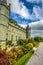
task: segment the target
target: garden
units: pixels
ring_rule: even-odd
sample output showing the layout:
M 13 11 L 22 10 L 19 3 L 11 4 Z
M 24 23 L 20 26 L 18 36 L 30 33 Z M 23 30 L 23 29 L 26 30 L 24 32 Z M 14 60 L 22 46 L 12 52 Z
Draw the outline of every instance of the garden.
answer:
M 20 39 L 17 41 L 17 45 L 15 46 L 13 42 L 12 44 L 12 41 L 7 40 L 4 48 L 1 47 L 1 44 L 0 47 L 0 65 L 26 65 L 27 62 L 30 58 L 34 52 L 33 49 L 34 47 L 38 47 L 40 42 L 43 42 L 43 38 L 41 37 L 37 37 L 39 36 L 32 38 L 28 38 L 25 40 Z

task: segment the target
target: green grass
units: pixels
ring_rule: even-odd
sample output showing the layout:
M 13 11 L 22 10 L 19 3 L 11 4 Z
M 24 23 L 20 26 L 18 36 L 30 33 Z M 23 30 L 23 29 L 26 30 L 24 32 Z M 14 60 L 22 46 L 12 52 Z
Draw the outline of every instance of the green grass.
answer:
M 14 65 L 25 65 L 32 55 L 33 54 L 33 50 L 30 50 L 29 52 L 16 62 Z

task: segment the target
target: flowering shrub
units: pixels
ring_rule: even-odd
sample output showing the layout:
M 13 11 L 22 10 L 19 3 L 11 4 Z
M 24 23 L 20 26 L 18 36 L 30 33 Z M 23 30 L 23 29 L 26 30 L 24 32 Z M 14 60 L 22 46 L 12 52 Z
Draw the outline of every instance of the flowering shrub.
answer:
M 8 58 L 5 51 L 1 50 L 0 51 L 0 65 L 8 65 Z
M 17 53 L 13 51 L 14 52 L 10 51 L 8 52 L 7 52 L 9 63 L 9 65 L 11 65 L 15 64 L 15 63 L 17 60 Z
M 23 50 L 22 50 L 21 46 L 18 46 L 15 50 L 18 56 L 18 58 L 22 57 L 24 54 Z
M 28 51 L 25 47 L 22 47 L 22 49 L 25 55 Z
M 28 43 L 26 46 L 27 49 L 30 50 L 33 48 L 33 44 L 32 43 Z
M 7 51 L 8 58 L 11 58 L 17 60 L 17 53 L 15 52 L 9 51 L 8 53 Z

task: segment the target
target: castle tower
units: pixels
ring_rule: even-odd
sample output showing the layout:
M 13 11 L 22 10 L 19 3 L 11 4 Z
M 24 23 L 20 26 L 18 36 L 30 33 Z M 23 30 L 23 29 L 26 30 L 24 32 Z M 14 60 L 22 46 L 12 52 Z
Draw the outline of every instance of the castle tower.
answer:
M 7 34 L 8 28 L 9 16 L 9 6 L 7 4 L 7 0 L 0 0 L 0 41 L 5 41 L 8 36 L 8 32 Z
M 0 2 L 7 4 L 7 0 L 0 0 Z
M 32 29 L 28 26 L 30 25 L 27 25 L 26 30 L 26 38 L 30 38 L 31 30 Z

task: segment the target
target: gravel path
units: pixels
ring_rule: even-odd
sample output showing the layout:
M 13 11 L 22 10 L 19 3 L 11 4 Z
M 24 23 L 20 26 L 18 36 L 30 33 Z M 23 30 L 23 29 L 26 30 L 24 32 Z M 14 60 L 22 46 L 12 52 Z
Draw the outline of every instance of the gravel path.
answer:
M 27 63 L 26 65 L 43 65 L 43 44 L 42 42 L 38 48 L 36 56 L 34 53 L 33 55 Z

